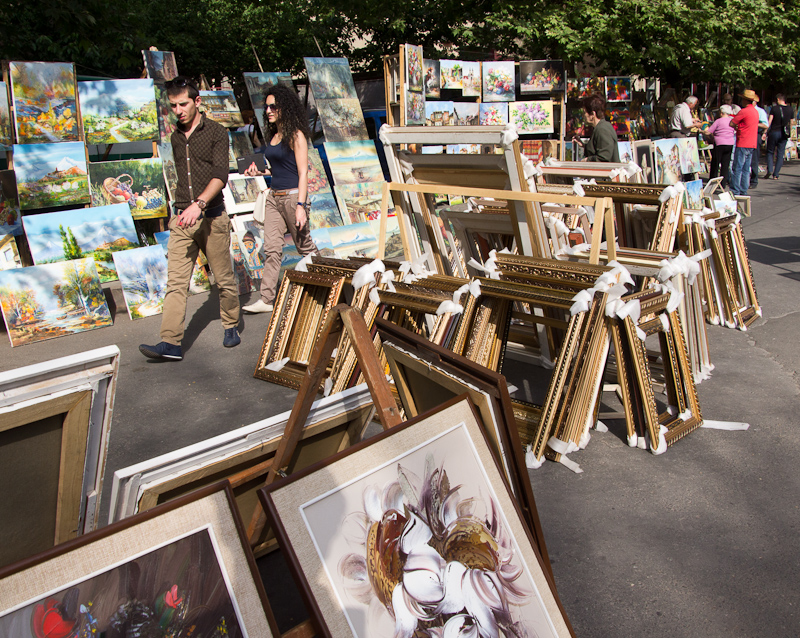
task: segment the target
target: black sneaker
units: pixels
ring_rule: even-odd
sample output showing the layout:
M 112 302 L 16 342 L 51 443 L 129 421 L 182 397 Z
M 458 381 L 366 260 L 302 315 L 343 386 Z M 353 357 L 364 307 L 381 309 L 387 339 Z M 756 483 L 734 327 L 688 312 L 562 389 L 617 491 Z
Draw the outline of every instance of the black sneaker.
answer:
M 139 346 L 140 352 L 145 356 L 152 359 L 167 359 L 180 361 L 182 358 L 182 350 L 181 346 L 168 343 L 163 341 L 158 344 L 153 346 L 143 344 Z
M 235 327 L 225 329 L 224 335 L 223 346 L 228 348 L 233 347 L 239 345 L 241 341 L 240 336 L 236 327 Z
M 766 179 L 770 179 L 772 178 L 772 174 L 771 173 L 767 173 L 764 177 Z

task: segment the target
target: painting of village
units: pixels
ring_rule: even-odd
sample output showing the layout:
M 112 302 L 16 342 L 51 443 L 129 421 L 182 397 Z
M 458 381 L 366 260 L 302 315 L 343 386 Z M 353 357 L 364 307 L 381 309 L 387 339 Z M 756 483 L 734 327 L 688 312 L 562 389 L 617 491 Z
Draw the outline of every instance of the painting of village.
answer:
M 316 104 L 325 135 L 326 141 L 337 142 L 359 140 L 367 140 L 368 136 L 362 111 L 358 99 L 317 99 Z
M 128 204 L 116 204 L 94 208 L 84 208 L 59 212 L 24 216 L 23 223 L 33 258 L 37 265 L 93 256 L 102 282 L 117 280 L 117 276 L 112 253 L 138 247 L 138 240 Z
M 114 263 L 118 274 L 129 315 L 132 320 L 163 313 L 163 304 L 167 286 L 167 274 L 168 270 L 167 261 L 162 248 L 157 245 L 153 245 L 113 254 Z
M 199 110 L 205 113 L 208 118 L 226 127 L 239 127 L 245 125 L 237 102 L 233 92 L 228 90 L 206 91 L 200 91 L 201 103 Z
M 310 85 L 315 100 L 328 99 L 357 99 L 358 97 L 356 93 L 348 60 L 344 58 L 304 58 Z
M 13 144 L 9 107 L 7 97 L 7 87 L 5 82 L 0 82 L 0 150 L 10 150 L 10 146 Z
M 326 142 L 324 146 L 335 184 L 351 184 L 375 181 L 379 181 L 384 178 L 382 169 L 377 154 L 374 142 L 370 140 L 363 141 L 341 142 Z
M 74 67 L 72 63 L 46 62 L 9 62 L 17 139 L 18 144 L 28 144 L 78 141 L 82 139 L 79 131 Z
M 6 235 L 19 235 L 22 231 L 21 213 L 19 208 L 15 175 L 13 170 L 4 170 L 0 172 L 0 238 Z
M 13 145 L 14 170 L 17 180 L 20 208 L 23 210 L 88 203 L 90 199 L 87 172 L 85 148 L 82 142 Z
M 189 294 L 192 295 L 209 291 L 211 286 L 205 267 L 207 260 L 202 251 L 199 251 L 193 270 L 189 286 Z M 168 258 L 168 250 L 169 230 L 154 233 L 154 237 L 158 245 L 162 248 L 165 258 Z
M 159 158 L 140 159 L 93 163 L 89 164 L 89 175 L 92 206 L 103 206 L 111 204 L 127 204 L 134 219 L 167 217 L 167 197 L 162 162 Z
M 112 325 L 112 320 L 93 259 L 88 257 L 67 262 L 0 271 L 0 302 L 12 347 Z
M 343 184 L 335 186 L 336 195 L 339 200 L 342 211 L 346 211 L 345 223 L 350 224 L 378 219 L 381 207 L 382 193 L 384 181 L 353 184 Z
M 269 73 L 247 72 L 243 74 L 244 76 L 245 84 L 254 111 L 259 125 L 262 131 L 266 131 L 266 123 L 264 119 L 264 110 L 265 94 L 269 87 L 280 83 L 292 88 L 293 86 L 290 73 L 277 73 L 273 72 Z
M 86 144 L 110 144 L 153 140 L 158 138 L 158 124 L 153 79 L 128 79 L 122 80 L 85 81 L 78 83 L 78 87 L 82 119 Z
M 171 80 L 178 75 L 177 66 L 175 60 L 174 53 L 170 51 L 144 50 L 142 52 L 145 66 L 148 77 L 160 83 Z

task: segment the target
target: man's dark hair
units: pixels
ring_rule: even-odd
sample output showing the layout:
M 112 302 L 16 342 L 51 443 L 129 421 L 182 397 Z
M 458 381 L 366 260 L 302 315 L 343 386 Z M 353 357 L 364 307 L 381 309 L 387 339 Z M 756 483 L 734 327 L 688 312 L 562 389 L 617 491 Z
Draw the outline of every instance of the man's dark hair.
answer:
M 601 119 L 605 119 L 605 110 L 606 102 L 599 94 L 593 94 L 583 99 L 583 107 L 586 112 L 591 114 L 593 113 Z
M 174 97 L 186 91 L 189 99 L 194 100 L 199 96 L 199 89 L 196 83 L 192 79 L 187 76 L 180 75 L 164 83 L 168 97 L 169 96 Z
M 785 101 L 785 95 L 782 93 L 777 93 L 775 97 L 776 101 L 780 100 Z

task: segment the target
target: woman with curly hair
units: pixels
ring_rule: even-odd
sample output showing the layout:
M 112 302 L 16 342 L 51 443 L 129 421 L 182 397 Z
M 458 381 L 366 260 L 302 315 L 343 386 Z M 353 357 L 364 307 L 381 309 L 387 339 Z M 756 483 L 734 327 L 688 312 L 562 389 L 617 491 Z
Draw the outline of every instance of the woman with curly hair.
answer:
M 274 85 L 267 90 L 265 100 L 265 114 L 268 124 L 268 140 L 264 152 L 269 168 L 265 173 L 259 172 L 253 163 L 244 174 L 250 176 L 272 174 L 271 191 L 265 202 L 264 243 L 265 257 L 260 289 L 260 299 L 254 303 L 241 308 L 246 312 L 253 313 L 272 312 L 276 293 L 285 233 L 289 231 L 299 253 L 305 255 L 316 252 L 317 248 L 310 236 L 308 220 L 308 148 L 310 132 L 304 108 L 294 90 L 282 85 Z

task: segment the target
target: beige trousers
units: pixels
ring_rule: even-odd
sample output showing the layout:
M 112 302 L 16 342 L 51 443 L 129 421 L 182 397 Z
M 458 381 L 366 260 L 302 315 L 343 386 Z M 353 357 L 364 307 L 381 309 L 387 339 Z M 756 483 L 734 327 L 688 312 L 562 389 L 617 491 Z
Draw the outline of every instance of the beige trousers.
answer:
M 285 243 L 284 236 L 287 231 L 290 233 L 298 251 L 302 255 L 313 253 L 318 250 L 311 237 L 308 221 L 301 231 L 296 225 L 296 209 L 298 198 L 298 193 L 279 195 L 270 192 L 265 203 L 264 246 L 265 257 L 260 289 L 261 298 L 265 303 L 272 304 L 276 296 L 278 280 L 281 264 L 283 247 Z
M 220 315 L 222 324 L 225 329 L 238 326 L 240 312 L 238 291 L 231 263 L 230 248 L 231 221 L 224 211 L 220 216 L 211 219 L 203 218 L 192 226 L 178 226 L 176 214 L 169 222 L 168 265 L 168 282 L 164 301 L 161 328 L 161 340 L 179 346 L 184 335 L 187 295 L 193 270 L 199 250 L 203 251 L 216 281 L 220 300 Z

